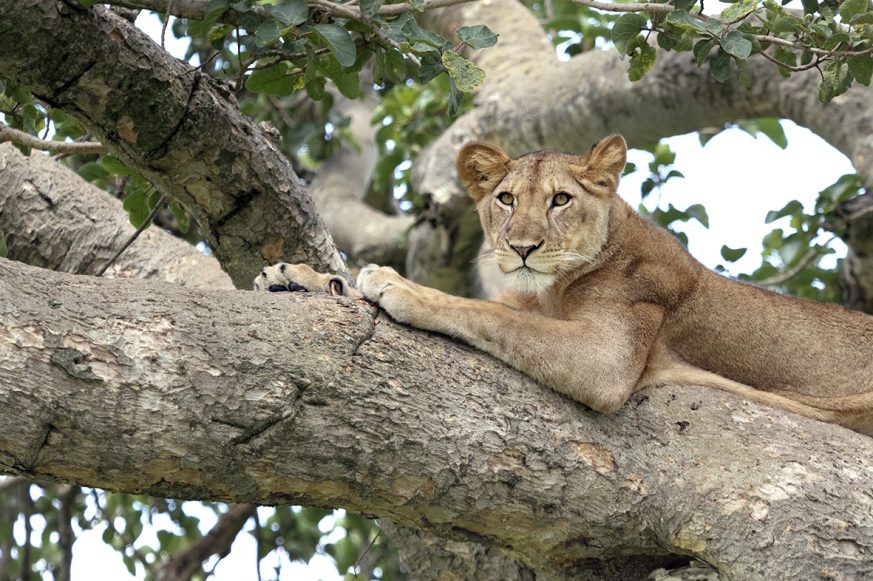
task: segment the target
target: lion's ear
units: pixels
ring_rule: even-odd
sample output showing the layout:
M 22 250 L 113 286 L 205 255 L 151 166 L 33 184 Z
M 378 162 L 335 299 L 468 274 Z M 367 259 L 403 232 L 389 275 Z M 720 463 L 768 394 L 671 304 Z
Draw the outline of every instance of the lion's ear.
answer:
M 482 142 L 473 142 L 464 146 L 460 151 L 457 158 L 457 172 L 460 179 L 468 190 L 472 198 L 477 202 L 485 195 L 492 192 L 499 182 L 504 178 L 508 171 L 511 159 L 501 148 Z
M 605 174 L 613 180 L 612 184 L 613 188 L 617 187 L 620 178 L 625 168 L 627 157 L 627 146 L 624 138 L 620 135 L 613 135 L 603 139 L 594 145 L 591 150 L 587 155 L 587 164 L 588 169 Z

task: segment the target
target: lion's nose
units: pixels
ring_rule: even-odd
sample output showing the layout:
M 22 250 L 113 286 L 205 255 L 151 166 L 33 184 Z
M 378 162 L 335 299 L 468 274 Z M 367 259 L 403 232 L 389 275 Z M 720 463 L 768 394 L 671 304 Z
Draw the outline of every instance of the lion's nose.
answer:
M 524 260 L 533 252 L 541 246 L 542 246 L 543 242 L 541 242 L 535 245 L 526 246 L 522 246 L 510 245 L 511 248 Z

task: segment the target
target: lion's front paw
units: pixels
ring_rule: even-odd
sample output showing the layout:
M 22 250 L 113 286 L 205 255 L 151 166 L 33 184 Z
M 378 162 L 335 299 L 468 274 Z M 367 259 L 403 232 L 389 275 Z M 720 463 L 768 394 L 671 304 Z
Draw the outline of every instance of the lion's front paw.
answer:
M 303 264 L 295 264 L 279 263 L 263 269 L 253 282 L 253 288 L 257 291 L 284 292 L 324 292 L 333 295 L 339 295 L 348 296 L 354 292 L 340 275 L 320 274 L 307 265 Z
M 402 286 L 408 282 L 392 268 L 371 264 L 366 266 L 360 271 L 357 282 L 358 288 L 365 298 L 378 303 L 387 289 L 393 286 Z

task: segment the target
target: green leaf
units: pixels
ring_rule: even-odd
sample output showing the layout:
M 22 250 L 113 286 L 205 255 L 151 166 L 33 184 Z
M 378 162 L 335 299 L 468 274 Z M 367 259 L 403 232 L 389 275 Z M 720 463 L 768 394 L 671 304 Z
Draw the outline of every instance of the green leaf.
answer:
M 109 174 L 101 164 L 94 162 L 87 162 L 78 168 L 78 174 L 87 181 L 92 182 L 99 179 L 105 179 Z
M 79 5 L 83 8 L 89 8 L 94 5 L 101 1 L 99 0 L 79 0 Z
M 465 26 L 458 28 L 456 33 L 459 39 L 467 44 L 474 49 L 478 49 L 490 47 L 496 45 L 498 40 L 498 35 L 493 32 L 485 25 L 477 25 L 473 26 Z
M 626 55 L 628 50 L 628 46 L 631 41 L 639 35 L 640 30 L 646 26 L 647 21 L 646 17 L 636 13 L 626 13 L 619 17 L 614 24 L 612 30 L 612 40 L 614 45 L 621 55 Z
M 110 154 L 106 154 L 101 158 L 100 162 L 103 168 L 109 173 L 122 176 L 130 176 L 137 175 L 137 172 L 131 169 L 118 158 Z
M 786 204 L 783 208 L 777 211 L 768 212 L 764 223 L 769 224 L 781 218 L 788 216 L 796 216 L 803 213 L 803 205 L 797 200 L 792 200 Z
M 739 1 L 731 5 L 723 11 L 719 17 L 722 22 L 728 23 L 735 22 L 745 17 L 756 9 L 759 0 L 739 0 Z
M 747 60 L 736 60 L 737 70 L 738 74 L 738 78 L 741 84 L 747 91 L 751 89 L 752 82 L 751 75 L 748 64 Z
M 769 138 L 771 141 L 782 149 L 787 148 L 787 138 L 784 132 L 784 130 L 779 120 L 775 118 L 759 118 L 756 123 L 759 131 Z
M 700 41 L 695 44 L 693 48 L 693 55 L 698 66 L 702 66 L 711 50 L 716 44 L 717 40 L 713 38 L 709 38 Z
M 685 30 L 690 30 L 708 33 L 714 35 L 719 35 L 722 29 L 721 23 L 716 19 L 705 17 L 696 17 L 685 10 L 675 10 L 666 16 L 666 21 Z
M 804 10 L 805 14 L 815 14 L 819 9 L 819 5 L 817 0 L 801 0 Z
M 827 61 L 821 68 L 821 72 L 822 78 L 819 84 L 818 96 L 821 101 L 826 103 L 847 91 L 851 84 L 851 80 L 847 63 L 838 61 Z
M 258 27 L 255 33 L 255 37 L 257 46 L 263 48 L 276 42 L 280 37 L 282 30 L 281 24 L 275 20 L 267 20 Z
M 708 228 L 709 224 L 708 215 L 705 208 L 702 204 L 695 204 L 686 208 L 685 213 L 691 217 L 697 219 L 704 227 Z
M 356 59 L 356 49 L 354 41 L 348 31 L 340 25 L 334 24 L 318 24 L 313 27 L 314 31 L 325 41 L 338 62 L 345 67 L 353 65 Z
M 417 11 L 423 11 L 425 7 L 425 0 L 407 0 L 409 4 L 413 6 Z
M 839 13 L 844 23 L 850 20 L 855 16 L 869 11 L 869 0 L 844 0 L 839 6 Z
M 255 70 L 247 79 L 245 84 L 246 88 L 253 92 L 282 96 L 290 95 L 295 89 L 302 87 L 302 75 L 290 72 L 292 67 L 286 62 L 281 62 L 273 66 Z
M 643 36 L 639 35 L 628 45 L 628 52 L 631 56 L 630 66 L 628 72 L 628 79 L 633 82 L 640 80 L 654 66 L 657 57 L 657 53 L 656 49 L 648 44 Z
M 777 33 L 798 32 L 803 31 L 803 22 L 798 18 L 785 14 L 787 15 L 781 15 L 777 17 L 770 22 L 770 30 Z
M 361 0 L 360 4 L 360 8 L 363 15 L 368 18 L 371 18 L 376 15 L 379 9 L 383 5 L 385 0 Z
M 748 58 L 752 50 L 752 42 L 741 33 L 737 31 L 731 31 L 721 39 L 721 46 L 724 51 L 738 59 L 744 59 Z
M 419 70 L 418 81 L 421 84 L 426 84 L 434 78 L 446 70 L 438 56 L 429 54 L 422 57 Z
M 307 21 L 309 16 L 309 9 L 305 0 L 285 0 L 282 4 L 274 5 L 268 5 L 264 7 L 271 15 L 283 24 L 287 26 L 292 25 L 299 25 Z M 364 4 L 362 1 L 362 9 Z
M 695 4 L 697 0 L 674 0 L 673 4 L 676 10 L 685 10 L 687 11 L 692 9 Z
M 713 77 L 719 82 L 726 82 L 730 76 L 730 57 L 727 53 L 720 49 L 709 61 L 710 71 Z
M 325 77 L 318 77 L 305 84 L 306 91 L 310 98 L 316 101 L 320 101 L 324 97 L 325 83 Z
M 860 56 L 848 57 L 847 62 L 849 71 L 854 79 L 865 86 L 869 86 L 871 82 L 871 73 L 873 73 L 873 58 L 868 55 Z
M 448 110 L 450 115 L 455 115 L 459 111 L 463 94 L 457 87 L 453 78 L 449 75 L 450 90 L 449 99 L 449 105 Z
M 148 215 L 149 211 L 145 197 L 145 190 L 140 189 L 136 189 L 126 195 L 123 202 L 123 208 L 127 211 L 131 224 L 137 228 L 144 222 Z
M 360 81 L 358 71 L 348 71 L 333 58 L 328 59 L 323 68 L 327 76 L 331 79 L 342 94 L 349 99 L 356 99 L 360 94 Z
M 469 92 L 481 84 L 485 78 L 485 73 L 473 63 L 455 51 L 449 50 L 444 52 L 441 59 L 442 63 L 453 81 L 454 86 L 461 92 Z
M 721 254 L 724 259 L 730 262 L 735 262 L 747 253 L 747 248 L 731 248 L 725 245 L 721 246 Z

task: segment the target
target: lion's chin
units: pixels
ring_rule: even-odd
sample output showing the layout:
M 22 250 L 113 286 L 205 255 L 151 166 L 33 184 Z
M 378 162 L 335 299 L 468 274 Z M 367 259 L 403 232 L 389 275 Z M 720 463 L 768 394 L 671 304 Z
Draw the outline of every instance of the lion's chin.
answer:
M 557 280 L 557 275 L 545 273 L 530 269 L 529 267 L 524 266 L 507 273 L 504 273 L 506 285 L 510 290 L 523 295 L 539 295 L 545 293 Z

